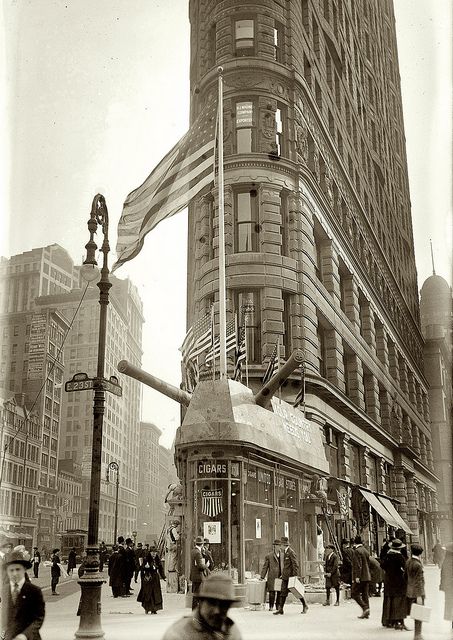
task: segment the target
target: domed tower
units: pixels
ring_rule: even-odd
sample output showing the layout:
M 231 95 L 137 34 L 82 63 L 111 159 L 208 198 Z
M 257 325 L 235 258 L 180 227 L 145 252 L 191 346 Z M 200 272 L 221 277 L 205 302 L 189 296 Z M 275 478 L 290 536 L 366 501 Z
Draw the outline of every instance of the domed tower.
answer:
M 370 3 L 339 0 L 258 0 L 246 3 L 235 0 L 191 0 L 189 11 L 191 26 L 191 122 L 217 90 L 219 65 L 223 68 L 224 95 L 223 110 L 224 135 L 226 291 L 227 320 L 242 326 L 247 311 L 247 384 L 256 392 L 278 341 L 283 361 L 297 347 L 305 353 L 305 403 L 299 407 L 305 421 L 321 430 L 330 467 L 329 502 L 330 524 L 309 500 L 310 477 L 298 472 L 295 498 L 300 513 L 312 509 L 325 539 L 350 536 L 356 530 L 366 531 L 371 546 L 378 547 L 389 526 L 400 527 L 418 537 L 421 514 L 435 509 L 436 480 L 433 473 L 427 385 L 423 373 L 423 341 L 420 326 L 394 16 L 391 0 Z M 218 191 L 217 184 L 192 202 L 189 210 L 187 323 L 189 327 L 213 307 L 218 328 Z M 372 519 L 365 523 L 356 506 L 369 498 L 369 491 L 392 497 L 398 507 L 392 523 L 382 524 L 382 514 L 371 507 Z M 300 374 L 296 371 L 281 389 L 281 399 L 292 404 L 301 386 Z M 212 370 L 200 363 L 201 379 L 212 377 Z M 278 456 L 263 451 L 263 459 L 278 465 Z M 283 523 L 277 523 L 272 535 L 284 535 Z M 294 526 L 303 538 L 303 517 Z M 316 549 L 316 534 L 309 544 Z

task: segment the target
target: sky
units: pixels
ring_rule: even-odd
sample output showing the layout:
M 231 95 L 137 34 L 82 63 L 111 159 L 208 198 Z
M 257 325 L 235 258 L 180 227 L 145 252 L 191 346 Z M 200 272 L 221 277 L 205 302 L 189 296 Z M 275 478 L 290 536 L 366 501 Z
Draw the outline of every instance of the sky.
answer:
M 110 216 L 111 265 L 113 264 L 117 224 L 126 195 L 140 185 L 153 168 L 187 129 L 189 113 L 189 26 L 188 0 L 2 0 L 0 18 L 3 46 L 0 50 L 1 113 L 0 200 L 1 217 L 0 255 L 8 256 L 56 242 L 65 247 L 78 264 L 82 261 L 88 236 L 86 224 L 94 195 L 99 192 L 105 196 Z M 394 0 L 402 87 L 416 257 L 419 287 L 432 272 L 429 239 L 433 241 L 436 272 L 451 282 L 451 1 L 445 0 Z M 147 238 L 142 254 L 116 272 L 117 277 L 129 277 L 137 286 L 144 304 L 143 369 L 179 387 L 180 378 L 180 354 L 178 350 L 185 335 L 187 235 L 187 211 L 160 224 Z M 170 447 L 179 419 L 179 405 L 144 386 L 143 391 L 143 419 L 157 424 L 163 431 L 161 443 Z

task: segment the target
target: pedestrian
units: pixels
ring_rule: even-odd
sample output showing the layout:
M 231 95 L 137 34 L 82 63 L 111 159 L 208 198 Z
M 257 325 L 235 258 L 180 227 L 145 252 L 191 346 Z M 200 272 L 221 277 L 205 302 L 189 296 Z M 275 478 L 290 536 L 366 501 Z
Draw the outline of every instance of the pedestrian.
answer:
M 269 595 L 269 611 L 273 610 L 275 601 L 277 610 L 279 608 L 280 592 L 275 590 L 275 580 L 280 576 L 280 540 L 276 539 L 273 543 L 272 548 L 272 552 L 265 556 L 264 563 L 261 572 L 261 580 L 264 580 L 267 575 L 266 585 L 266 589 Z
M 69 551 L 68 558 L 67 568 L 68 574 L 72 576 L 73 572 L 73 571 L 76 567 L 77 563 L 76 559 L 77 559 L 76 551 L 74 547 Z
M 340 566 L 340 576 L 341 580 L 346 586 L 350 587 L 352 584 L 352 561 L 353 551 L 352 547 L 350 543 L 347 539 L 343 539 L 341 544 L 342 552 L 342 562 Z
M 131 588 L 131 584 L 134 573 L 135 567 L 135 552 L 133 546 L 133 542 L 131 538 L 126 538 L 126 545 L 124 549 L 125 556 L 124 565 L 124 574 L 125 594 L 130 594 L 134 592 Z
M 407 580 L 405 571 L 406 561 L 402 552 L 405 546 L 401 540 L 396 538 L 391 542 L 390 547 L 382 564 L 382 568 L 384 571 L 384 594 L 382 614 L 382 626 L 403 630 L 407 629 L 404 624 L 404 619 L 407 614 Z
M 191 566 L 189 579 L 192 583 L 192 611 L 198 606 L 198 594 L 200 590 L 201 584 L 205 576 L 206 570 L 206 566 L 202 552 L 204 541 L 203 537 L 197 536 L 195 541 L 195 545 L 191 552 Z
M 139 542 L 135 551 L 135 557 L 134 578 L 134 582 L 137 583 L 138 576 L 140 572 L 142 563 L 145 556 L 145 552 L 143 548 L 143 546 L 141 542 Z
M 439 539 L 437 539 L 435 544 L 432 550 L 433 556 L 433 562 L 440 568 L 441 568 L 444 557 L 444 550 L 441 544 Z
M 37 547 L 34 547 L 33 550 L 32 562 L 33 566 L 33 570 L 34 578 L 38 578 L 39 576 L 39 568 L 41 561 L 41 555 Z
M 445 556 L 442 564 L 441 573 L 440 590 L 444 591 L 445 596 L 444 611 L 444 619 L 452 622 L 452 629 L 453 627 L 453 542 L 449 542 L 445 548 Z
M 370 574 L 370 596 L 380 597 L 381 593 L 383 578 L 383 573 L 381 568 L 381 564 L 376 554 L 370 554 L 369 560 Z
M 234 595 L 234 587 L 232 579 L 224 573 L 214 572 L 201 585 L 198 595 L 198 604 L 190 616 L 186 616 L 175 622 L 165 633 L 162 640 L 206 640 L 211 637 L 220 640 L 241 640 L 242 637 L 236 625 L 228 616 L 228 611 L 232 604 L 240 599 Z
M 148 555 L 143 560 L 140 571 L 141 577 L 141 587 L 136 601 L 141 602 L 146 614 L 157 614 L 157 611 L 163 609 L 163 603 L 160 579 L 166 580 L 162 564 L 157 552 L 157 548 L 152 546 Z
M 2 605 L 2 627 L 0 636 L 5 640 L 40 640 L 41 636 L 39 631 L 43 623 L 45 614 L 45 605 L 41 589 L 36 585 L 26 580 L 26 570 L 32 567 L 32 563 L 25 558 L 21 552 L 11 552 L 5 563 L 6 573 L 8 581 L 4 590 L 5 599 Z
M 282 581 L 279 601 L 277 610 L 274 613 L 274 615 L 284 615 L 284 605 L 289 592 L 288 583 L 290 577 L 298 576 L 299 572 L 299 565 L 295 551 L 289 546 L 289 537 L 283 536 L 280 541 L 280 572 L 279 576 Z M 302 596 L 300 600 L 303 606 L 303 610 L 301 613 L 305 613 L 309 610 L 305 600 Z
M 425 590 L 423 566 L 421 560 L 421 556 L 423 552 L 423 548 L 418 544 L 411 544 L 411 557 L 407 560 L 405 569 L 407 582 L 407 594 L 408 614 L 410 614 L 411 607 L 413 603 L 424 605 L 425 597 Z M 415 619 L 414 634 L 414 640 L 422 640 L 422 621 Z
M 124 552 L 120 553 L 118 545 L 113 545 L 108 565 L 109 585 L 112 590 L 112 594 L 114 598 L 122 597 L 126 595 L 124 589 Z
M 395 536 L 390 536 L 388 539 L 384 538 L 383 544 L 380 551 L 379 558 L 382 566 L 382 562 L 386 555 L 390 547 L 390 545 L 393 539 L 395 539 Z
M 100 545 L 99 552 L 99 571 L 102 572 L 107 559 L 107 548 L 104 541 L 102 541 Z
M 364 546 L 362 542 L 361 536 L 356 536 L 354 540 L 354 547 L 352 561 L 352 598 L 358 603 L 362 610 L 362 613 L 358 619 L 368 619 L 370 614 L 369 599 L 369 586 L 371 578 L 369 564 L 369 552 Z
M 212 572 L 214 568 L 214 563 L 212 554 L 210 548 L 210 543 L 208 538 L 204 538 L 204 542 L 202 552 L 208 572 Z
M 61 574 L 60 566 L 61 562 L 58 554 L 60 550 L 57 548 L 53 550 L 51 558 L 51 587 L 52 595 L 60 595 L 56 592 L 56 588 L 59 582 Z
M 339 559 L 332 544 L 327 544 L 325 548 L 325 558 L 324 569 L 326 592 L 326 600 L 323 604 L 323 606 L 330 606 L 330 596 L 331 588 L 335 588 L 336 598 L 335 606 L 339 606 L 340 590 Z
M 13 549 L 12 543 L 7 541 L 8 540 L 3 540 L 0 544 L 0 552 L 1 574 L 1 579 L 3 583 L 8 581 L 6 570 L 6 564 L 8 557 L 11 553 Z

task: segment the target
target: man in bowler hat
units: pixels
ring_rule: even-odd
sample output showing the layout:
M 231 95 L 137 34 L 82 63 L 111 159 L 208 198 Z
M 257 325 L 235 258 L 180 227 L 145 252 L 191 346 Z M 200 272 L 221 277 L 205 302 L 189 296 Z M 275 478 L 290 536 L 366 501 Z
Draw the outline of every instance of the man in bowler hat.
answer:
M 224 573 L 216 572 L 207 577 L 201 585 L 198 595 L 198 603 L 196 608 L 190 616 L 183 617 L 171 626 L 164 635 L 162 640 L 204 640 L 208 638 L 216 638 L 220 640 L 241 640 L 241 635 L 236 625 L 227 615 L 229 609 L 233 603 L 239 600 L 234 593 L 234 587 L 232 579 Z
M 12 552 L 6 562 L 6 572 L 8 581 L 3 592 L 5 596 L 5 600 L 2 604 L 5 610 L 5 615 L 2 615 L 2 628 L 0 636 L 6 640 L 41 640 L 40 629 L 43 623 L 45 614 L 45 605 L 41 590 L 38 586 L 26 579 L 26 570 L 31 568 L 32 564 L 29 560 L 25 560 L 23 555 L 19 552 Z
M 189 578 L 192 583 L 192 592 L 193 596 L 192 601 L 192 609 L 196 608 L 198 604 L 198 599 L 197 595 L 200 589 L 203 580 L 207 571 L 205 560 L 203 554 L 204 538 L 200 536 L 196 536 L 195 545 L 191 552 L 191 565 Z
M 262 581 L 267 575 L 266 587 L 269 594 L 269 611 L 273 611 L 274 603 L 275 602 L 277 610 L 279 609 L 280 593 L 279 591 L 275 591 L 275 579 L 279 577 L 280 573 L 280 540 L 276 539 L 273 543 L 273 551 L 267 555 L 266 554 L 260 577 Z
M 284 611 L 284 605 L 289 592 L 288 583 L 290 577 L 298 576 L 299 572 L 299 564 L 294 550 L 289 545 L 289 537 L 283 536 L 280 542 L 281 546 L 280 557 L 280 568 L 281 572 L 279 577 L 281 577 L 282 581 L 279 603 L 277 611 L 274 612 L 274 615 L 283 615 Z M 303 610 L 301 613 L 305 614 L 308 610 L 308 607 L 304 598 L 302 596 L 300 600 L 303 606 Z

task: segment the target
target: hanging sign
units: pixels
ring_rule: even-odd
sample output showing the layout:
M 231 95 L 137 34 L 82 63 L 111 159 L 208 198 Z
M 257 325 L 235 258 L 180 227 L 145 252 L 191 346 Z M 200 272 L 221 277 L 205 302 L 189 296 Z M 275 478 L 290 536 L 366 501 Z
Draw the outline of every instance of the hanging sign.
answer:
M 223 489 L 217 489 L 213 490 L 201 490 L 202 504 L 202 513 L 210 517 L 215 517 L 223 511 Z

